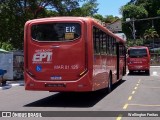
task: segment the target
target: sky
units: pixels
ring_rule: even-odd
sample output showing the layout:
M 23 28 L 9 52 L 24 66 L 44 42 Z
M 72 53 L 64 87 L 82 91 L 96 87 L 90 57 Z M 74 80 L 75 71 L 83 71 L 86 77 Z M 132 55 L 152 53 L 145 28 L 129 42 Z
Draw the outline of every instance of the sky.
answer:
M 107 15 L 111 15 L 121 17 L 120 12 L 119 14 L 119 10 L 121 7 L 122 6 L 128 3 L 129 2 L 131 1 L 129 0 L 98 0 L 96 1 L 100 4 L 98 5 L 99 11 L 98 9 L 98 14 L 101 14 L 103 16 Z

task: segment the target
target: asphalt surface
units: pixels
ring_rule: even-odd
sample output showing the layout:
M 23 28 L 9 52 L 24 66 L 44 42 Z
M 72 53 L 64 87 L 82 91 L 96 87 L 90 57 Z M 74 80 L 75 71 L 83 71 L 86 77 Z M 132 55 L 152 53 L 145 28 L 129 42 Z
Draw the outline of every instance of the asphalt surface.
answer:
M 136 73 L 131 74 L 127 73 L 128 74 L 122 78 L 124 79 L 114 85 L 112 93 L 105 93 L 101 91 L 85 93 L 59 93 L 43 91 L 24 91 L 23 81 L 7 82 L 10 87 L 5 89 L 1 86 L 0 93 L 0 111 L 7 111 L 12 112 L 16 111 L 21 112 L 26 112 L 30 111 L 32 112 L 37 111 L 41 111 L 43 116 L 53 116 L 55 117 L 39 118 L 37 119 L 44 119 L 49 120 L 47 119 L 58 120 L 56 119 L 65 120 L 70 120 L 74 119 L 78 120 L 82 119 L 93 120 L 123 120 L 159 120 L 160 114 L 160 67 L 152 67 L 151 70 L 150 75 L 146 75 L 145 73 Z M 15 118 L 10 118 L 16 120 L 21 118 L 13 117 Z M 34 118 L 28 118 L 31 119 L 36 119 Z M 5 118 L 0 118 L 1 120 Z M 22 119 L 27 119 L 26 117 Z

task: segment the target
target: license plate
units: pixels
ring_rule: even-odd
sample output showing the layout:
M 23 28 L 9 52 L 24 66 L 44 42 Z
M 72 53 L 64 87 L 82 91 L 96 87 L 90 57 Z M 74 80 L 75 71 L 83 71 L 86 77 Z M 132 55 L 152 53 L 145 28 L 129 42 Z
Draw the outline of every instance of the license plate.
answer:
M 138 69 L 139 69 L 142 67 L 140 66 L 135 67 Z
M 45 87 L 66 87 L 65 84 L 45 84 Z

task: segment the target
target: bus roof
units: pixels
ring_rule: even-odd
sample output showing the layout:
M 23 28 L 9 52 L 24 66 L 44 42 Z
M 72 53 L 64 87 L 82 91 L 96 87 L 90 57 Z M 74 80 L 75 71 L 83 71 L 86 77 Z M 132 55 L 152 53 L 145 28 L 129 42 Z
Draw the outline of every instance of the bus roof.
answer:
M 113 33 L 105 27 L 103 25 L 104 23 L 97 19 L 90 17 L 78 17 L 66 16 L 62 16 L 60 17 L 53 17 L 43 18 L 35 19 L 27 21 L 25 25 L 29 24 L 30 23 L 43 22 L 47 21 L 45 22 L 50 21 L 65 21 L 63 20 L 68 21 L 75 21 L 82 20 L 87 22 L 88 20 L 89 23 L 93 23 L 100 27 L 103 31 L 107 32 L 108 34 L 112 36 L 117 40 L 122 42 L 123 43 L 127 42 L 126 41 L 126 40 L 121 38 Z

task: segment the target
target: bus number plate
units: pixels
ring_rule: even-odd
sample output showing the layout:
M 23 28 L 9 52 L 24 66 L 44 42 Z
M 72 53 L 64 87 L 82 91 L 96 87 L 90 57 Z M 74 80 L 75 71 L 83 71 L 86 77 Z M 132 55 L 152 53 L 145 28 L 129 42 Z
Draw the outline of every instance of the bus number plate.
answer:
M 65 84 L 45 84 L 45 87 L 66 87 Z

